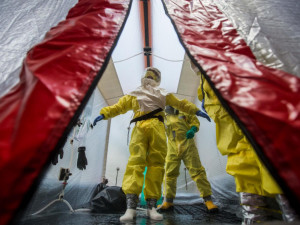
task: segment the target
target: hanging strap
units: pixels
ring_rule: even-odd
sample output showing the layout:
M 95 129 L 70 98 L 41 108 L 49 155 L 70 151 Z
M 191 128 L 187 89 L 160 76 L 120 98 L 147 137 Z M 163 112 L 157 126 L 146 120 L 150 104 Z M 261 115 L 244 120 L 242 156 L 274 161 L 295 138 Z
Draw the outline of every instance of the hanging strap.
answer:
M 201 89 L 203 97 L 202 103 L 201 106 L 204 112 L 207 114 L 207 113 L 204 106 L 205 100 L 205 93 L 203 88 L 204 82 L 204 80 L 202 76 L 203 76 L 202 72 L 200 77 L 201 81 Z
M 139 117 L 135 118 L 130 121 L 130 124 L 134 122 L 137 122 L 142 120 L 146 120 L 152 118 L 156 118 L 160 120 L 158 121 L 164 122 L 164 118 L 161 115 L 155 116 L 155 114 L 160 112 L 164 110 L 161 108 L 159 108 L 157 109 Z

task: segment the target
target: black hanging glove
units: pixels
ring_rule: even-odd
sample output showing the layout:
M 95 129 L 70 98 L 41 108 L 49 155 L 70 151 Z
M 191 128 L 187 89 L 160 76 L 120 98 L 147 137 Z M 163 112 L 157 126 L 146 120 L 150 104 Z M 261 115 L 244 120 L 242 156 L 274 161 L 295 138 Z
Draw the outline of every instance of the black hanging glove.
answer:
M 85 153 L 85 149 L 87 148 L 83 147 L 79 147 L 78 150 L 77 168 L 81 170 L 87 169 L 86 168 L 86 166 L 88 163 Z
M 60 148 L 58 152 L 56 153 L 52 159 L 52 161 L 51 161 L 53 165 L 56 165 L 58 162 L 58 157 L 59 155 L 60 159 L 62 159 L 64 154 L 63 149 L 64 148 Z

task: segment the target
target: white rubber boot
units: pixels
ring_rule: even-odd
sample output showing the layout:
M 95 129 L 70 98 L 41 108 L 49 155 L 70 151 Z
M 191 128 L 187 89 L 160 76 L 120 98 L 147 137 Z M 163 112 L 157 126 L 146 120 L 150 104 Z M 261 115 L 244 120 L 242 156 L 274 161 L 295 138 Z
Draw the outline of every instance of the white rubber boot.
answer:
M 120 217 L 120 221 L 123 222 L 133 221 L 136 216 L 136 210 L 134 209 L 127 209 L 124 215 Z
M 155 207 L 152 207 L 152 209 L 147 209 L 147 216 L 149 216 L 151 220 L 154 220 L 158 221 L 163 220 L 163 215 L 159 214 L 156 210 Z
M 123 222 L 129 222 L 134 220 L 136 216 L 136 209 L 138 201 L 138 196 L 135 194 L 126 194 L 126 199 L 127 209 L 124 215 L 120 217 L 120 221 Z

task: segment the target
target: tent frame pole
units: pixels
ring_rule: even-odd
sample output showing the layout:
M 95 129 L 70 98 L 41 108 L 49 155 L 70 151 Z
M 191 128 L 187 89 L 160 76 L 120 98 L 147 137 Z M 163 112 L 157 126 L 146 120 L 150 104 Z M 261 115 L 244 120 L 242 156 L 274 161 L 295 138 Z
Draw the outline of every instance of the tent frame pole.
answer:
M 100 182 L 104 182 L 106 178 L 105 174 L 106 174 L 107 159 L 108 151 L 108 147 L 109 139 L 111 124 L 111 119 L 108 120 L 106 135 L 105 146 L 103 161 L 102 172 L 102 181 Z

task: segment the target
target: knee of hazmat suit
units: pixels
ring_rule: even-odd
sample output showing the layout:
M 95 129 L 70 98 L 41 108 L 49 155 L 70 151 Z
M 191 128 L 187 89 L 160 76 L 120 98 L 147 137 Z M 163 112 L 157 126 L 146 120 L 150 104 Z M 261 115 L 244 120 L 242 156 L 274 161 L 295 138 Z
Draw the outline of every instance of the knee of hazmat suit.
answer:
M 227 165 L 226 170 L 228 174 L 234 176 L 236 183 L 236 188 L 237 192 L 244 192 L 272 197 L 273 195 L 283 193 L 273 178 L 266 169 L 256 154 L 255 151 L 250 143 L 236 123 L 224 108 L 214 92 L 205 78 L 194 64 L 191 61 L 191 66 L 194 71 L 200 78 L 200 84 L 198 90 L 198 98 L 200 101 L 204 101 L 205 108 L 208 114 L 214 121 L 216 125 L 216 140 L 218 149 L 222 155 L 228 155 Z
M 140 120 L 136 122 L 133 129 L 129 146 L 130 155 L 125 173 L 123 179 L 122 188 L 125 194 L 132 194 L 139 195 L 142 190 L 144 177 L 143 173 L 147 165 L 147 172 L 145 178 L 145 186 L 144 190 L 145 198 L 152 198 L 159 199 L 161 195 L 161 186 L 163 178 L 165 158 L 167 153 L 165 129 L 164 124 L 157 118 L 151 117 L 144 120 Z M 134 111 L 134 120 L 140 117 L 160 108 L 164 109 L 166 105 L 170 105 L 180 110 L 189 114 L 195 114 L 199 109 L 192 103 L 186 100 L 179 100 L 174 95 L 159 87 L 161 79 L 161 74 L 159 70 L 153 67 L 147 67 L 141 81 L 141 85 L 128 94 L 120 98 L 116 104 L 102 108 L 100 112 L 106 119 L 112 118 L 118 115 L 123 114 L 130 110 Z M 156 117 L 159 116 L 164 117 L 164 112 L 162 111 L 155 114 Z
M 179 168 L 182 159 L 192 178 L 196 183 L 201 197 L 211 196 L 211 188 L 210 184 L 207 179 L 205 170 L 201 163 L 196 145 L 195 144 L 194 139 L 187 139 L 186 135 L 188 131 L 192 128 L 199 130 L 200 123 L 198 119 L 195 115 L 189 115 L 176 110 L 173 107 L 169 106 L 165 108 L 166 115 L 166 119 L 165 124 L 167 128 L 166 131 L 168 138 L 168 151 L 166 161 L 166 181 L 165 194 L 167 199 L 175 198 L 176 192 L 176 188 L 177 178 L 179 174 Z

